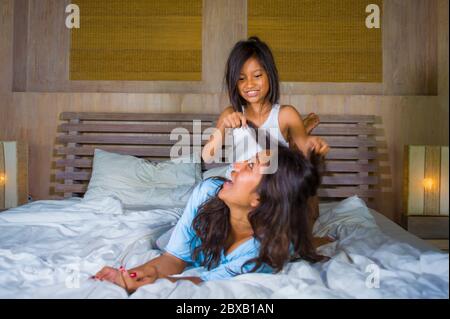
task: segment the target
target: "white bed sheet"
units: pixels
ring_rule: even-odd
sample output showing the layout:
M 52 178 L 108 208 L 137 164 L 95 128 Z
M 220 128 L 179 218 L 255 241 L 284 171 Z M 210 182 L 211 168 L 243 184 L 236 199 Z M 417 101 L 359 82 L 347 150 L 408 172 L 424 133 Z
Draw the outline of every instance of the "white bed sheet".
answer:
M 441 252 L 441 250 L 409 232 L 391 220 L 386 217 L 375 210 L 369 208 L 370 212 L 374 217 L 377 224 L 383 233 L 387 235 L 400 242 L 406 243 L 422 251 L 432 251 Z
M 374 212 L 370 211 L 358 197 L 352 197 L 338 203 L 321 205 L 319 219 L 315 226 L 316 235 L 330 234 L 337 238 L 336 242 L 322 247 L 319 252 L 332 257 L 327 263 L 310 264 L 304 261 L 289 263 L 280 274 L 244 274 L 228 280 L 206 282 L 197 286 L 188 281 L 171 282 L 164 279 L 157 280 L 154 284 L 142 287 L 130 297 L 119 287 L 107 282 L 97 282 L 88 278 L 104 265 L 133 267 L 159 255 L 160 251 L 154 248 L 156 238 L 175 224 L 182 211 L 178 209 L 158 209 L 131 211 L 124 209 L 118 200 L 108 197 L 98 202 L 86 201 L 76 199 L 60 201 L 41 201 L 10 210 L 0 215 L 0 298 L 228 298 L 448 298 L 449 276 L 449 262 L 447 254 L 421 247 L 413 247 L 414 243 L 395 239 L 383 233 L 376 224 L 390 225 Z M 195 275 L 203 270 L 199 268 L 186 270 L 185 275 Z

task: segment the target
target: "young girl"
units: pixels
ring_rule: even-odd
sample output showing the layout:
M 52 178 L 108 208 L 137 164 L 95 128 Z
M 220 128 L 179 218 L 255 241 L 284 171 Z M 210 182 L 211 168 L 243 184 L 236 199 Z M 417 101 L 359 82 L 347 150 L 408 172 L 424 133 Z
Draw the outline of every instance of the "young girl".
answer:
M 207 179 L 195 188 L 166 248 L 164 254 L 138 267 L 128 270 L 105 267 L 95 275 L 96 279 L 110 281 L 124 288 L 131 294 L 140 286 L 152 283 L 159 278 L 165 278 L 172 281 L 189 280 L 197 284 L 203 281 L 229 278 L 240 273 L 257 272 L 279 272 L 287 262 L 302 258 L 312 262 L 319 261 L 327 258 L 316 254 L 312 246 L 307 223 L 307 197 L 315 195 L 320 183 L 319 158 L 315 156 L 309 161 L 299 152 L 295 152 L 281 145 L 276 152 L 263 151 L 257 154 L 254 160 L 235 164 L 231 180 Z M 188 265 L 203 266 L 205 271 L 198 277 L 173 277 L 173 275 L 182 273 Z M 273 156 L 278 156 L 278 170 L 272 174 L 264 174 L 264 170 Z
M 324 156 L 329 150 L 327 143 L 320 138 L 308 135 L 302 117 L 292 105 L 279 105 L 280 91 L 278 73 L 272 53 L 268 46 L 256 37 L 251 37 L 246 41 L 240 41 L 234 46 L 227 61 L 225 77 L 230 101 L 232 105 L 224 110 L 217 121 L 216 130 L 202 151 L 202 157 L 205 162 L 212 162 L 217 151 L 221 149 L 224 142 L 226 129 L 233 129 L 234 141 L 244 140 L 238 137 L 245 132 L 239 128 L 247 126 L 249 120 L 258 128 L 270 129 L 269 133 L 282 144 L 301 151 L 305 156 L 312 151 Z M 311 225 L 318 218 L 318 200 L 315 196 L 309 200 Z M 309 132 L 318 124 L 318 117 L 314 114 L 310 114 L 305 122 Z M 236 154 L 240 161 L 250 158 L 254 154 Z M 241 150 L 242 146 L 234 144 L 234 150 Z M 231 168 L 226 173 L 228 179 Z M 323 242 L 321 240 L 317 240 L 317 245 Z
M 240 41 L 233 48 L 227 61 L 225 77 L 230 101 L 232 105 L 226 108 L 220 115 L 216 126 L 217 130 L 203 149 L 202 156 L 205 162 L 211 162 L 217 150 L 221 148 L 224 142 L 226 128 L 233 129 L 243 127 L 250 121 L 258 128 L 273 128 L 278 129 L 274 136 L 280 143 L 297 148 L 305 154 L 312 150 L 321 155 L 327 154 L 328 146 L 321 138 L 308 135 L 303 120 L 297 110 L 291 105 L 279 106 L 280 91 L 278 73 L 273 56 L 268 46 L 256 37 L 252 37 L 245 41 Z M 309 132 L 319 123 L 318 117 L 312 112 L 305 121 Z

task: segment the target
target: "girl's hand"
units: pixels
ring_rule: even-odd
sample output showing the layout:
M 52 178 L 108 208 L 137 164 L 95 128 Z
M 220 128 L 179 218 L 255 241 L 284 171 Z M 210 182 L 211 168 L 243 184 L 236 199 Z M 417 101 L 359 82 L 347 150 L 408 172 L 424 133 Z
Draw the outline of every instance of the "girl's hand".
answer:
M 247 126 L 247 121 L 245 116 L 240 112 L 234 112 L 224 116 L 222 124 L 223 128 L 238 128 L 242 126 L 243 127 Z
M 318 154 L 324 156 L 328 153 L 329 149 L 329 147 L 327 143 L 321 138 L 316 136 L 308 136 L 306 142 L 306 150 L 309 152 L 313 151 Z
M 330 236 L 325 236 L 327 237 L 314 237 L 312 240 L 313 247 L 316 249 L 321 246 L 331 243 L 335 242 L 335 239 Z

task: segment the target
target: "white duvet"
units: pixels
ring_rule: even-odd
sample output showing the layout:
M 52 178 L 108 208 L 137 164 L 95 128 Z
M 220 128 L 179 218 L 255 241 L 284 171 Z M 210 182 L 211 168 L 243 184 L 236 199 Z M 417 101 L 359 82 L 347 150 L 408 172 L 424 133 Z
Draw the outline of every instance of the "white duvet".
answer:
M 154 284 L 141 287 L 130 297 L 119 287 L 107 282 L 94 281 L 89 278 L 105 265 L 119 267 L 122 263 L 128 268 L 141 264 L 161 254 L 155 247 L 155 240 L 174 225 L 182 213 L 182 209 L 159 209 L 125 210 L 117 199 L 106 197 L 98 201 L 90 201 L 75 199 L 60 201 L 38 201 L 0 214 L 0 298 L 235 298 L 449 298 L 449 261 L 448 254 L 431 251 L 422 251 L 407 244 L 396 241 L 381 232 L 363 201 L 356 197 L 349 198 L 337 204 L 323 204 L 320 208 L 320 217 L 315 226 L 316 235 L 331 235 L 337 238 L 335 242 L 322 247 L 321 253 L 332 257 L 328 262 L 315 264 L 302 261 L 289 263 L 280 274 L 244 274 L 229 280 L 205 282 L 197 286 L 188 281 L 171 282 L 164 279 L 157 280 Z M 194 275 L 202 269 L 188 269 L 185 274 Z

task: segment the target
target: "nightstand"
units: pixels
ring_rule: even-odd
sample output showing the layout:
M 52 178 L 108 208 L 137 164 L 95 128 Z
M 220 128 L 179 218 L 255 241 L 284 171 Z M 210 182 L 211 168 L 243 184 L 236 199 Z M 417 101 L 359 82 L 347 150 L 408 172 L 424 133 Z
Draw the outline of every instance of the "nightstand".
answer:
M 432 245 L 444 251 L 449 252 L 449 217 L 441 216 L 407 216 L 407 225 L 408 231 L 417 236 L 423 239 Z
M 21 141 L 0 141 L 0 210 L 11 208 L 28 203 L 28 143 Z
M 407 227 L 408 231 L 437 247 L 448 252 L 449 248 L 449 152 L 449 146 L 423 145 L 405 145 L 404 168 L 404 184 L 403 203 L 405 223 Z

